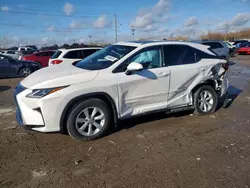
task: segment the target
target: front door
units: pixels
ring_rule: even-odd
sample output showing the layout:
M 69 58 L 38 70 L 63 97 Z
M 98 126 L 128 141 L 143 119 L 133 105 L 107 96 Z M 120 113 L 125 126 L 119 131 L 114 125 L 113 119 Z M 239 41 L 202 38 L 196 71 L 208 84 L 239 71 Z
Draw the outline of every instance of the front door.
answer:
M 119 109 L 121 118 L 123 118 L 140 114 L 147 112 L 167 108 L 167 96 L 168 94 L 170 81 L 169 76 L 169 70 L 167 67 L 163 67 L 162 48 L 161 46 L 156 46 L 154 47 L 147 48 L 140 51 L 127 60 L 122 64 L 122 68 L 120 73 L 116 73 L 117 75 L 118 86 L 119 102 Z M 125 74 L 126 66 L 132 62 L 136 62 L 142 64 L 144 68 L 142 71 L 138 71 L 130 73 L 129 75 Z
M 6 56 L 1 56 L 0 54 L 0 75 L 1 77 L 6 76 L 11 76 L 15 74 L 15 69 L 16 71 L 15 67 L 13 67 L 11 62 L 9 62 L 9 58 Z

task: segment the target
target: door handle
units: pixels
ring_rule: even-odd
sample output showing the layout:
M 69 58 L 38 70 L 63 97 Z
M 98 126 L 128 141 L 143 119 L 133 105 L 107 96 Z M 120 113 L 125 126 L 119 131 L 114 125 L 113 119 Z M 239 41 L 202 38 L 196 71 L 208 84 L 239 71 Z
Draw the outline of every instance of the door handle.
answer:
M 158 76 L 159 78 L 166 77 L 170 74 L 169 73 L 163 72 L 159 73 Z
M 205 71 L 205 68 L 199 68 L 200 71 Z

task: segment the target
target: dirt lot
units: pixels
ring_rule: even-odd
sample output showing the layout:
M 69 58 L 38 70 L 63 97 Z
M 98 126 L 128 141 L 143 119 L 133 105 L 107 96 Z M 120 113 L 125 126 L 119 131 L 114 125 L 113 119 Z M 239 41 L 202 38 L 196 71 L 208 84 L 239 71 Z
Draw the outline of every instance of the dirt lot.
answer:
M 12 97 L 13 88 L 21 79 L 0 79 L 0 188 L 11 187 L 23 188 L 30 187 L 60 187 L 64 188 L 75 187 L 107 187 L 114 188 L 129 187 L 133 188 L 138 187 L 156 188 L 160 187 L 175 188 L 187 187 L 194 188 L 217 188 L 245 188 L 250 187 L 250 86 L 250 56 L 239 56 L 232 59 L 230 70 L 230 77 L 231 84 L 229 91 L 232 102 L 228 108 L 219 109 L 215 114 L 208 116 L 198 116 L 186 113 L 167 115 L 163 113 L 133 119 L 122 122 L 119 130 L 101 139 L 90 142 L 79 142 L 72 139 L 67 135 L 57 134 L 44 134 L 26 131 L 16 125 L 15 118 L 15 112 Z

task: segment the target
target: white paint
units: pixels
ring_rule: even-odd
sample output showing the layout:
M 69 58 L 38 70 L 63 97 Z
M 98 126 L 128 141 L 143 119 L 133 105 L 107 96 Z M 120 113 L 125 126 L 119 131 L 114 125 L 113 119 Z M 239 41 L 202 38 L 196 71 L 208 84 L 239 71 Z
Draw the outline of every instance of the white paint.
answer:
M 45 124 L 45 127 L 33 128 L 33 130 L 44 132 L 60 131 L 60 123 L 61 115 L 66 105 L 73 99 L 81 95 L 99 92 L 108 94 L 114 102 L 117 110 L 119 119 L 141 114 L 147 112 L 180 106 L 193 105 L 191 94 L 192 89 L 199 84 L 207 80 L 217 80 L 221 79 L 222 85 L 222 94 L 227 91 L 228 82 L 226 77 L 221 78 L 220 76 L 222 73 L 221 63 L 226 63 L 226 60 L 216 59 L 203 59 L 194 64 L 144 69 L 127 76 L 125 72 L 113 73 L 114 69 L 129 58 L 133 57 L 138 51 L 151 46 L 172 44 L 187 45 L 210 54 L 212 53 L 204 45 L 187 42 L 166 42 L 153 42 L 144 44 L 136 43 L 119 43 L 115 44 L 131 46 L 132 45 L 137 45 L 137 48 L 120 59 L 108 68 L 94 71 L 81 69 L 69 64 L 61 64 L 39 70 L 24 79 L 21 83 L 27 89 L 17 95 L 17 100 L 21 110 L 23 122 L 30 125 L 41 125 Z M 39 99 L 26 97 L 33 89 L 52 88 L 62 86 L 69 86 Z M 43 115 L 43 118 L 38 111 L 32 109 L 40 107 Z M 213 68 L 217 69 L 217 74 L 213 74 L 211 70 Z

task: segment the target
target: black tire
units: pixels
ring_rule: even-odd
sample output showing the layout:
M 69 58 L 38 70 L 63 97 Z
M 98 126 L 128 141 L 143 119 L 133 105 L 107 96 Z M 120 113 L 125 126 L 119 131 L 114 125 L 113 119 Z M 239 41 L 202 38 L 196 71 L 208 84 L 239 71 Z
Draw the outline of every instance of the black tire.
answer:
M 214 89 L 211 86 L 207 85 L 202 85 L 194 94 L 194 100 L 195 114 L 201 115 L 205 115 L 213 113 L 216 111 L 218 104 L 218 96 Z M 211 99 L 209 103 L 211 105 L 211 107 L 208 107 L 208 104 L 206 102 L 207 105 L 205 105 L 207 108 L 207 112 L 204 107 L 204 109 L 200 107 L 200 104 L 203 102 L 198 102 L 202 100 L 201 97 L 202 94 L 207 91 L 211 96 L 210 96 L 213 100 L 212 104 L 211 104 L 210 103 L 211 101 Z M 203 106 L 202 104 L 201 106 Z
M 90 99 L 83 101 L 82 101 L 75 105 L 69 112 L 67 120 L 67 130 L 69 134 L 73 139 L 78 140 L 85 141 L 89 141 L 105 136 L 108 132 L 113 122 L 112 121 L 112 114 L 111 110 L 106 103 L 99 99 L 93 98 L 94 99 Z M 105 119 L 104 124 L 100 130 L 99 128 L 99 132 L 91 136 L 88 136 L 81 134 L 80 133 L 77 129 L 76 120 L 80 113 L 87 108 L 97 108 L 101 110 L 104 114 Z M 85 128 L 88 129 L 90 125 L 87 125 L 89 126 Z M 92 126 L 91 130 L 93 128 L 93 124 L 92 123 Z
M 18 73 L 21 77 L 25 77 L 29 76 L 32 72 L 31 68 L 30 68 L 26 66 L 25 67 L 21 67 Z
M 37 61 L 36 63 L 37 63 L 41 66 L 38 68 L 42 68 L 42 64 L 41 63 Z

